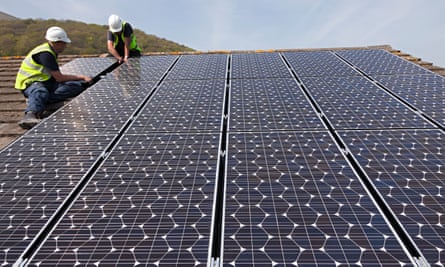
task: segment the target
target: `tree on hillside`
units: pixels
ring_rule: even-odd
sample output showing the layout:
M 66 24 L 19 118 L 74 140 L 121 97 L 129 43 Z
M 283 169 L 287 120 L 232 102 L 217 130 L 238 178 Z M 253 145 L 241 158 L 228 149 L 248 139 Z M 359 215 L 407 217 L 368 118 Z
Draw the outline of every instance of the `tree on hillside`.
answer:
M 29 19 L 21 20 L 0 20 L 0 56 L 21 56 L 25 55 L 35 46 L 45 41 L 45 33 L 48 28 L 52 26 L 59 26 L 65 29 L 73 43 L 66 48 L 64 54 L 80 55 L 81 54 L 99 54 L 107 52 L 106 43 L 107 34 L 106 36 L 107 25 L 88 24 L 81 22 L 66 20 L 62 21 L 54 20 Z M 135 29 L 137 40 L 144 53 L 151 52 L 176 52 L 193 51 L 193 49 L 187 47 L 168 40 L 144 33 L 142 30 Z

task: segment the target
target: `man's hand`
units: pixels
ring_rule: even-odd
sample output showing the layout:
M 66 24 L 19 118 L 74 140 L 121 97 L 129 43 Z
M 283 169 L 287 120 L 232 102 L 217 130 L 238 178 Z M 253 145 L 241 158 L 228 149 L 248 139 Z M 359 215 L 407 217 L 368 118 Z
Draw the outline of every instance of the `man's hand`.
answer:
M 87 76 L 82 76 L 82 78 L 85 82 L 90 83 L 92 82 L 92 78 Z
M 126 56 L 124 57 L 122 57 L 118 58 L 118 60 L 119 64 L 126 63 L 124 62 L 128 62 L 128 57 Z

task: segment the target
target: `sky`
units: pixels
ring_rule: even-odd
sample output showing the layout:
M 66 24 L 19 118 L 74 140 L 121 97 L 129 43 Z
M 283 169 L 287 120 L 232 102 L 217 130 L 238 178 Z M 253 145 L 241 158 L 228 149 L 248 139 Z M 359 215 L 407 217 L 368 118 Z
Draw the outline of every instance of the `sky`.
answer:
M 136 28 L 153 35 L 202 51 L 229 50 L 252 50 L 329 48 L 386 45 L 439 66 L 445 67 L 445 0 L 135 0 L 131 1 L 113 0 L 19 0 L 9 1 L 3 0 L 0 4 L 1 11 L 19 18 L 75 20 L 95 24 L 106 25 L 110 14 L 117 14 Z

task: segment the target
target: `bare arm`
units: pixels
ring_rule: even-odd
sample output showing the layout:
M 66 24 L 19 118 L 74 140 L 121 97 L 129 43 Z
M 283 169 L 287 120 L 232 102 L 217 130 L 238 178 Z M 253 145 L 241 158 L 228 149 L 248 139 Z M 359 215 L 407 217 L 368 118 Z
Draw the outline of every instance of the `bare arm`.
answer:
M 130 50 L 131 38 L 129 37 L 124 37 L 124 45 L 125 43 L 124 50 L 125 55 L 124 58 L 125 63 L 128 59 L 130 55 Z
M 122 58 L 114 47 L 114 45 L 113 41 L 108 40 L 107 43 L 108 52 L 112 55 L 120 62 L 122 62 L 123 58 Z
M 82 81 L 82 80 L 86 82 L 91 82 L 92 79 L 89 77 L 81 75 L 76 75 L 64 74 L 59 71 L 52 71 L 50 72 L 52 76 L 53 77 L 54 77 L 57 82 L 77 81 Z

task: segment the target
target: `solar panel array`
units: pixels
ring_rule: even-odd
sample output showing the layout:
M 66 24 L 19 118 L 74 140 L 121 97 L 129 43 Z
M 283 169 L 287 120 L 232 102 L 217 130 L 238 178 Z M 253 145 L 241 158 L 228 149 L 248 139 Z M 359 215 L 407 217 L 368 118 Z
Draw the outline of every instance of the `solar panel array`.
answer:
M 81 58 L 66 64 L 62 71 L 102 77 L 97 83 L 0 152 L 0 263 L 4 266 L 261 266 L 445 266 L 444 194 L 444 90 L 445 79 L 383 50 L 357 50 L 176 55 L 145 56 L 120 65 L 108 74 L 101 73 L 113 63 L 110 59 Z

